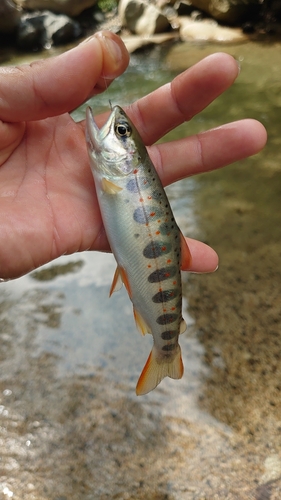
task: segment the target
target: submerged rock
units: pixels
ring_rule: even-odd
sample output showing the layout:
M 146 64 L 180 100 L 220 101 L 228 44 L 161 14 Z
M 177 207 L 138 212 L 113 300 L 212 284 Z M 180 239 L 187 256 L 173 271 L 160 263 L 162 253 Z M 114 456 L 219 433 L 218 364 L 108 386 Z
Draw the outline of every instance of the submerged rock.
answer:
M 170 28 L 170 23 L 166 16 L 154 5 L 144 0 L 121 0 L 119 4 L 119 13 L 122 25 L 129 29 L 132 33 L 147 36 L 166 31 Z
M 29 13 L 22 16 L 19 27 L 17 37 L 17 43 L 20 48 L 33 50 L 50 47 L 52 45 L 59 45 L 64 44 L 80 36 L 82 32 L 78 23 L 67 16 L 63 15 L 57 15 L 48 11 Z
M 194 40 L 227 42 L 235 42 L 242 41 L 246 39 L 246 35 L 238 28 L 224 27 L 219 25 L 215 20 L 209 19 L 204 19 L 200 21 L 195 21 L 190 17 L 179 17 L 179 21 L 180 29 L 179 31 L 181 40 L 186 41 Z
M 17 27 L 19 23 L 21 14 L 21 9 L 11 0 L 1 0 L 0 5 L 0 33 L 4 33 L 6 34 L 13 33 Z
M 217 20 L 231 25 L 236 24 L 244 21 L 251 14 L 256 14 L 259 7 L 260 7 L 261 3 L 259 0 L 191 0 L 192 4 L 196 7 L 207 13 L 212 17 Z

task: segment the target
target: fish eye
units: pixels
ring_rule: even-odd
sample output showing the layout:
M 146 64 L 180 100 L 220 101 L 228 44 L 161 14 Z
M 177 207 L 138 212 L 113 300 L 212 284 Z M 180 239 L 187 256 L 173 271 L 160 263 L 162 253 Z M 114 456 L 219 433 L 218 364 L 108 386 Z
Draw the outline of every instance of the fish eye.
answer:
M 131 135 L 132 131 L 132 130 L 129 124 L 127 123 L 118 123 L 115 127 L 115 131 L 117 135 L 118 135 L 121 137 L 128 137 Z

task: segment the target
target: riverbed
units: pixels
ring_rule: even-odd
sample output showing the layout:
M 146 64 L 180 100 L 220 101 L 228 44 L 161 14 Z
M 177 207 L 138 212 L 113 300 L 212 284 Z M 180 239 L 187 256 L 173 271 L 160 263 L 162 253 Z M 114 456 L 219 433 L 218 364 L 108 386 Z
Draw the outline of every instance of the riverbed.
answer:
M 281 82 L 280 42 L 273 41 L 264 43 L 252 42 L 237 45 L 177 44 L 133 55 L 128 71 L 102 95 L 90 101 L 97 113 L 108 107 L 108 102 L 123 105 L 156 88 L 209 53 L 222 50 L 234 55 L 241 65 L 241 73 L 234 86 L 192 121 L 169 134 L 169 139 L 182 137 L 230 121 L 246 117 L 256 118 L 266 126 L 269 138 L 267 148 L 258 155 L 221 170 L 180 181 L 167 190 L 177 220 L 184 233 L 206 242 L 215 248 L 220 258 L 219 270 L 212 275 L 184 274 L 184 315 L 189 329 L 180 338 L 185 368 L 184 377 L 179 381 L 165 379 L 155 391 L 143 397 L 135 396 L 135 385 L 151 348 L 151 339 L 138 334 L 134 324 L 131 305 L 124 289 L 107 298 L 116 263 L 111 255 L 89 252 L 64 257 L 18 280 L 0 285 L 0 500 L 143 500 L 272 500 L 281 498 L 281 235 L 280 212 L 281 178 Z M 85 105 L 72 114 L 77 121 L 84 116 Z

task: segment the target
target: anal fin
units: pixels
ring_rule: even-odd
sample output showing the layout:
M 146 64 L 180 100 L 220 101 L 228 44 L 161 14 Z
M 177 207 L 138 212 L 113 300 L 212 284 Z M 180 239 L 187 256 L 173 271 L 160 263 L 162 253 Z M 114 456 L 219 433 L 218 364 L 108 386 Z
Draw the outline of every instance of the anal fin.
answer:
M 165 360 L 158 362 L 156 358 L 156 352 L 154 346 L 151 352 L 140 376 L 136 388 L 136 395 L 142 395 L 146 394 L 156 388 L 163 378 L 167 376 L 174 379 L 180 379 L 183 375 L 184 369 L 181 356 L 181 350 L 179 344 L 177 350 L 175 357 L 174 356 L 169 362 Z
M 134 307 L 133 310 L 135 321 L 137 328 L 139 331 L 143 336 L 147 333 L 152 333 L 150 328 L 149 328 L 147 324 L 139 312 Z

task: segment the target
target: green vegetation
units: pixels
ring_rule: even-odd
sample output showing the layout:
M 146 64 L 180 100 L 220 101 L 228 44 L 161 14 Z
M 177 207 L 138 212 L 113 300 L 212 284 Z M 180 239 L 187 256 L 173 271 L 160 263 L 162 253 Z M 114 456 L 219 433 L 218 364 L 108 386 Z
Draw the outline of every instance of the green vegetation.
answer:
M 98 0 L 97 4 L 100 9 L 104 12 L 108 12 L 116 8 L 117 8 L 117 0 Z

